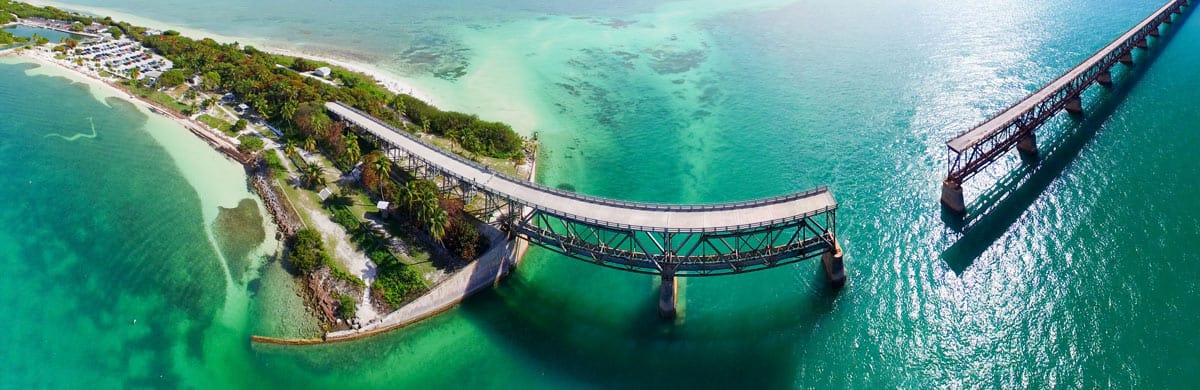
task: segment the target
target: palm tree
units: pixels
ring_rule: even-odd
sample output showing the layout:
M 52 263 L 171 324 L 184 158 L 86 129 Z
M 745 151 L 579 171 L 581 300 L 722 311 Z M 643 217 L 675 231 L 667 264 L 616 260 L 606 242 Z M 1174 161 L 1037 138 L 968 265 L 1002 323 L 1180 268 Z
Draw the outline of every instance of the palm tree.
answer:
M 382 153 L 377 153 L 373 160 L 372 164 L 379 176 L 381 176 L 379 186 L 379 193 L 382 198 L 383 195 L 383 187 L 387 180 L 390 180 L 390 170 L 392 166 L 392 162 Z
M 438 207 L 428 223 L 429 233 L 434 240 L 441 243 L 446 231 L 446 229 L 449 223 L 446 211 Z
M 429 192 L 423 192 L 417 206 L 417 218 L 419 223 L 424 224 L 429 224 L 437 213 L 441 209 L 437 199 L 437 195 Z
M 286 157 L 290 158 L 294 158 L 297 153 L 296 148 L 294 142 L 289 140 L 285 143 L 283 151 Z
M 310 137 L 304 141 L 304 149 L 310 152 L 314 152 L 316 149 L 316 144 L 314 139 Z
M 303 168 L 304 178 L 306 185 L 311 188 L 315 188 L 326 184 L 325 181 L 323 169 L 317 164 L 309 164 Z
M 346 135 L 345 141 L 346 157 L 351 165 L 353 165 L 359 160 L 361 156 L 361 152 L 357 138 L 353 133 Z
M 409 212 L 414 212 L 418 201 L 418 197 L 420 196 L 418 186 L 416 180 L 409 180 L 403 188 L 403 192 L 398 193 L 404 197 L 397 200 L 403 203 Z

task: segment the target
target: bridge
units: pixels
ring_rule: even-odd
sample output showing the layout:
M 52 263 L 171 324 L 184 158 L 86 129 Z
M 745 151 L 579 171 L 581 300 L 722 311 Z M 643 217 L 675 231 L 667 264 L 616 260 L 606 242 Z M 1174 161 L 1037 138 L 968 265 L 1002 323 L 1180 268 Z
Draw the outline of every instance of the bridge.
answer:
M 1038 154 L 1035 131 L 1059 112 L 1066 111 L 1073 115 L 1081 115 L 1083 111 L 1081 96 L 1084 90 L 1094 83 L 1109 87 L 1113 83 L 1111 69 L 1119 63 L 1132 66 L 1134 62 L 1132 54 L 1135 48 L 1148 49 L 1148 38 L 1161 36 L 1160 27 L 1173 23 L 1173 16 L 1190 9 L 1188 0 L 1171 0 L 1118 38 L 1049 84 L 975 127 L 948 141 L 948 173 L 943 182 L 941 203 L 954 213 L 965 214 L 966 208 L 962 185 L 1014 147 L 1028 160 L 1036 161 Z
M 777 267 L 820 256 L 827 276 L 836 289 L 845 283 L 842 251 L 837 241 L 836 217 L 837 203 L 829 190 L 824 187 L 788 195 L 746 202 L 700 205 L 672 205 L 631 202 L 593 197 L 551 188 L 503 174 L 432 145 L 363 112 L 338 102 L 328 102 L 325 109 L 369 139 L 377 143 L 389 158 L 419 178 L 435 180 L 445 193 L 453 193 L 468 201 L 479 197 L 483 206 L 475 213 L 483 215 L 499 214 L 502 225 L 522 239 L 564 255 L 598 265 L 626 271 L 661 275 L 659 311 L 664 317 L 674 317 L 676 308 L 676 277 L 738 274 Z

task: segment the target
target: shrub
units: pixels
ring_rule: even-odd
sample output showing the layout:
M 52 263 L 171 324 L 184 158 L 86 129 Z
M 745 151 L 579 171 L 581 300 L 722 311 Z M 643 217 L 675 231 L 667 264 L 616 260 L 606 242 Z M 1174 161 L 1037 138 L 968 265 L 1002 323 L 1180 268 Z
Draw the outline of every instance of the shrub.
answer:
M 320 233 L 311 228 L 305 228 L 297 232 L 289 256 L 289 261 L 300 271 L 304 273 L 311 273 L 330 261 L 328 253 L 326 253 Z
M 344 319 L 349 319 L 355 317 L 356 311 L 356 300 L 351 296 L 347 294 L 343 294 L 339 293 L 337 297 L 339 306 L 339 315 Z
M 239 146 L 239 150 L 245 153 L 254 153 L 263 149 L 264 144 L 261 138 L 250 135 L 243 135 L 237 138 L 241 142 Z

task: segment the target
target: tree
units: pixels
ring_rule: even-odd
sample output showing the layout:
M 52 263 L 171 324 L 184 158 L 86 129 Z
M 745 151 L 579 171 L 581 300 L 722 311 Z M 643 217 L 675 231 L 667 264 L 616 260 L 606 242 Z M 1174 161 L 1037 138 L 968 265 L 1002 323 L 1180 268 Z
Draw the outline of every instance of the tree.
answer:
M 304 58 L 296 58 L 293 62 L 293 69 L 300 72 L 309 72 L 315 70 L 317 66 L 312 62 Z
M 122 37 L 123 33 L 121 29 L 115 26 L 114 26 L 107 28 L 107 32 L 112 35 L 114 39 L 118 39 Z
M 299 270 L 304 273 L 310 273 L 318 269 L 329 261 L 329 256 L 325 250 L 320 233 L 311 228 L 306 228 L 298 231 L 294 239 L 294 243 L 290 252 L 288 260 Z
M 205 72 L 201 77 L 202 85 L 205 90 L 211 91 L 215 91 L 221 88 L 221 76 L 217 72 L 213 71 Z
M 136 67 L 134 67 L 129 69 L 129 75 L 132 80 L 136 80 L 140 79 L 140 68 Z
M 70 25 L 69 30 L 75 32 L 82 32 L 84 29 L 84 25 L 79 22 L 75 22 Z
M 303 168 L 304 182 L 306 187 L 313 189 L 315 189 L 326 184 L 323 170 L 319 165 L 313 164 L 308 164 Z
M 183 84 L 185 80 L 185 76 L 182 70 L 176 69 L 172 69 L 163 73 L 159 78 L 159 83 L 162 88 L 173 88 Z
M 350 134 L 344 138 L 346 154 L 345 155 L 349 164 L 352 165 L 359 161 L 361 154 L 361 150 L 357 138 L 354 134 Z
M 290 122 L 294 119 L 298 109 L 299 105 L 295 99 L 290 99 L 281 106 L 280 113 L 281 118 L 285 120 Z
M 287 141 L 284 146 L 283 150 L 286 157 L 291 158 L 296 157 L 297 153 L 295 144 L 291 141 Z
M 243 130 L 248 126 L 248 122 L 244 119 L 239 119 L 233 126 L 232 128 L 233 132 L 239 132 Z
M 316 151 L 316 144 L 314 139 L 310 137 L 304 141 L 304 144 L 303 148 L 308 151 L 312 152 Z
M 431 216 L 427 224 L 430 235 L 437 242 L 441 243 L 445 237 L 446 229 L 449 223 L 445 210 L 438 206 Z
M 384 185 L 390 178 L 390 170 L 392 166 L 391 160 L 383 153 L 377 151 L 373 153 L 375 156 L 371 162 L 376 172 L 380 176 L 379 185 L 379 193 L 382 198 L 384 193 L 383 191 Z

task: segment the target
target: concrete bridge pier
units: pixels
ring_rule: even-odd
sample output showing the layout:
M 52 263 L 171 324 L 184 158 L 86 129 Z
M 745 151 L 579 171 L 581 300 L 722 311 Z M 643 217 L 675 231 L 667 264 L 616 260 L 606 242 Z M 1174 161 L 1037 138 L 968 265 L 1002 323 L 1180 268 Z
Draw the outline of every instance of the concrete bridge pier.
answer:
M 658 311 L 661 318 L 670 320 L 676 318 L 677 314 L 677 298 L 678 290 L 677 279 L 673 271 L 664 271 L 661 276 L 660 293 L 658 305 Z
M 844 254 L 839 244 L 834 236 L 833 241 L 835 246 L 822 255 L 822 262 L 827 276 L 831 284 L 834 289 L 840 289 L 845 285 L 846 277 L 844 267 Z
M 1149 35 L 1149 36 L 1153 37 L 1157 37 L 1156 38 L 1161 36 L 1161 34 L 1157 26 L 1155 28 L 1150 30 Z
M 1148 44 L 1147 40 L 1145 38 L 1138 40 L 1135 42 L 1135 46 L 1138 48 L 1144 49 L 1148 48 Z
M 1097 81 L 1100 85 L 1107 87 L 1111 87 L 1113 84 L 1111 71 L 1104 71 L 1099 74 Z
M 1069 113 L 1075 115 L 1079 115 L 1083 113 L 1082 101 L 1080 97 L 1077 96 L 1070 99 L 1067 104 L 1065 109 Z M 1030 133 L 1030 137 L 1033 137 L 1032 133 Z
M 941 202 L 946 208 L 955 213 L 960 215 L 964 214 L 966 210 L 963 189 L 961 183 L 958 183 L 951 180 L 944 180 L 942 190 Z
M 1039 155 L 1037 147 L 1036 134 L 1032 132 L 1018 139 L 1017 149 L 1021 156 L 1030 159 L 1037 159 Z
M 1132 66 L 1134 63 L 1133 58 L 1131 53 L 1126 53 L 1119 58 L 1119 62 L 1126 65 Z

